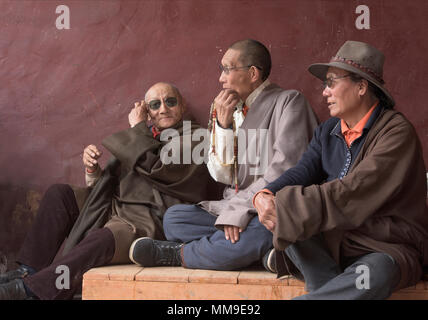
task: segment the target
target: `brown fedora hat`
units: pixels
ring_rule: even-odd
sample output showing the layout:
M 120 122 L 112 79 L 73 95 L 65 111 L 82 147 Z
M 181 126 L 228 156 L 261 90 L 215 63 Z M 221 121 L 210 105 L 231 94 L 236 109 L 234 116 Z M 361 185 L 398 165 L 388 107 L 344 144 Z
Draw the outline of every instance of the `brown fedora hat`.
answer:
M 329 63 L 316 63 L 309 66 L 308 70 L 315 76 L 324 81 L 329 67 L 336 67 L 357 74 L 373 84 L 381 90 L 392 107 L 395 103 L 391 95 L 384 86 L 383 73 L 383 66 L 385 58 L 382 52 L 370 45 L 366 43 L 355 41 L 347 41 L 342 46 L 334 57 L 332 57 Z

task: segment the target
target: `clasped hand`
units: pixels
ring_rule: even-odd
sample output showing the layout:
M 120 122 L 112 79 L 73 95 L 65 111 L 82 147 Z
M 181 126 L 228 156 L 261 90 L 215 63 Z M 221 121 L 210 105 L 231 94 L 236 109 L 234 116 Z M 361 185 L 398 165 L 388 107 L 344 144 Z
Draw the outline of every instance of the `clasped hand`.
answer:
M 275 203 L 275 195 L 263 192 L 257 194 L 254 200 L 254 205 L 258 213 L 259 220 L 267 229 L 273 233 L 277 222 L 277 215 Z

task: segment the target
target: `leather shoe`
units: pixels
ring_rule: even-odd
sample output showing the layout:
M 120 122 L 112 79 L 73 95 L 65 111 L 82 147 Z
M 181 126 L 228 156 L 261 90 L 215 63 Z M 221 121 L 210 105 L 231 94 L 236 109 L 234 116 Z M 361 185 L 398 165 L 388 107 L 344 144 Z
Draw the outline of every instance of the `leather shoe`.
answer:
M 28 275 L 30 274 L 30 272 L 26 267 L 21 265 L 16 270 L 12 270 L 0 275 L 0 284 L 3 284 L 11 281 L 15 279 L 22 279 Z
M 28 298 L 29 298 L 26 292 L 22 279 L 15 279 L 11 281 L 0 285 L 0 300 L 24 300 Z
M 145 267 L 164 266 L 182 266 L 181 259 L 180 250 L 184 244 L 170 241 L 164 241 L 154 240 L 148 237 L 144 237 L 138 239 L 133 242 L 130 248 L 129 255 L 130 259 L 135 263 Z

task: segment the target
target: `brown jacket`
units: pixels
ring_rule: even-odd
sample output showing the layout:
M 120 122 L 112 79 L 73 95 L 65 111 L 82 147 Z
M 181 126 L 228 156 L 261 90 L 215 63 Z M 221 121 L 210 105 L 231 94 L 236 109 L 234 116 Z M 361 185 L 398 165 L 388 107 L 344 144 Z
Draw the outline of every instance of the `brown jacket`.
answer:
M 401 280 L 396 289 L 413 285 L 420 280 L 422 273 L 422 264 L 428 264 L 428 212 L 426 204 L 426 182 L 425 167 L 420 143 L 414 128 L 401 113 L 391 110 L 385 110 L 378 118 L 369 132 L 364 144 L 347 176 L 341 180 L 337 179 L 320 185 L 300 186 L 287 186 L 276 193 L 276 202 L 278 218 L 274 236 L 274 245 L 277 250 L 283 250 L 291 243 L 307 239 L 323 231 L 330 252 L 339 264 L 340 255 L 351 256 L 373 252 L 384 252 L 390 254 L 398 264 L 401 270 Z
M 162 219 L 166 209 L 173 205 L 181 203 L 195 203 L 207 198 L 208 186 L 212 181 L 204 163 L 200 164 L 183 164 L 183 152 L 188 142 L 187 151 L 191 151 L 200 143 L 191 140 L 192 132 L 200 127 L 195 124 L 184 126 L 181 121 L 175 128 L 180 134 L 171 139 L 171 143 L 176 143 L 181 154 L 180 164 L 165 164 L 161 157 L 161 151 L 167 143 L 154 138 L 145 123 L 141 123 L 132 128 L 116 133 L 104 139 L 103 144 L 112 154 L 113 158 L 104 171 L 103 175 L 92 190 L 82 208 L 80 215 L 71 232 L 65 248 L 65 253 L 81 240 L 87 232 L 93 228 L 107 227 L 112 230 L 116 244 L 115 256 L 112 262 L 127 262 L 129 246 L 135 238 L 145 236 L 160 239 L 164 238 L 162 223 Z

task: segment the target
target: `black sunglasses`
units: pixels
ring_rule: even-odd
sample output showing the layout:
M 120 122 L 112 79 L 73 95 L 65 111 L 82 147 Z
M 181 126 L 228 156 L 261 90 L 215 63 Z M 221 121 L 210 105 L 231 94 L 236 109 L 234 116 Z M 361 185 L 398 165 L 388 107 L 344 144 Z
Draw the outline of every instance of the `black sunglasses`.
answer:
M 178 101 L 176 97 L 169 97 L 164 100 L 165 105 L 170 108 L 173 107 L 177 106 Z M 161 100 L 153 100 L 148 103 L 151 110 L 157 110 L 160 108 L 161 104 Z

